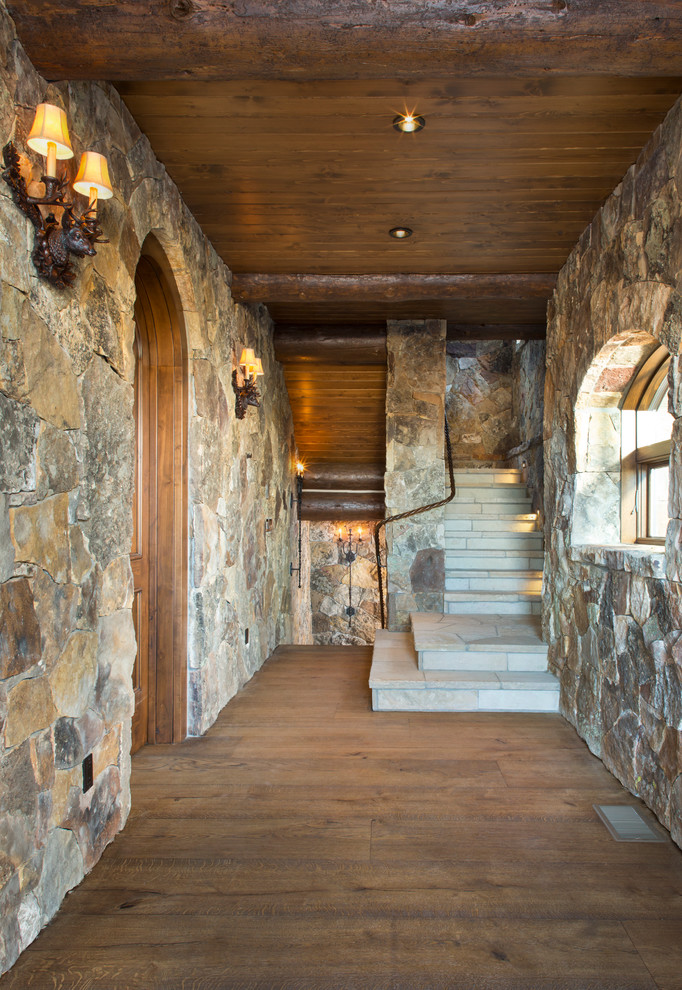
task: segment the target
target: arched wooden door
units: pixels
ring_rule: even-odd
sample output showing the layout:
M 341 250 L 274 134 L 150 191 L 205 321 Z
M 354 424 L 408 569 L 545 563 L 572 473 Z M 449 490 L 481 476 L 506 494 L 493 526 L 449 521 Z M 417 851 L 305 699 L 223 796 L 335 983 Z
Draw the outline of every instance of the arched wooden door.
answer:
M 132 753 L 147 743 L 167 743 L 184 739 L 186 732 L 187 529 L 187 385 L 186 352 L 181 313 L 160 247 L 147 242 L 136 272 L 135 337 L 136 365 L 134 399 L 137 449 L 131 561 L 134 581 L 133 613 L 138 645 L 133 677 L 135 708 L 132 727 Z

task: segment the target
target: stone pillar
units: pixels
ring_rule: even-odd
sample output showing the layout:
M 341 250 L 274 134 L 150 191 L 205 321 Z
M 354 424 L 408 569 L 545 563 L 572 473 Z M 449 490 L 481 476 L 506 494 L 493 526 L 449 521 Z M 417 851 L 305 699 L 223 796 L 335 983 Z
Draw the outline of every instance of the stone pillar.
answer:
M 446 322 L 439 320 L 420 321 L 389 321 L 387 328 L 387 356 L 388 364 L 386 410 L 387 449 L 385 486 L 387 515 L 395 515 L 443 499 L 446 493 L 446 466 L 444 462 L 444 401 L 446 382 Z M 395 631 L 409 630 L 409 613 L 413 611 L 443 611 L 444 595 L 444 513 L 439 508 L 387 526 L 387 555 L 388 629 Z

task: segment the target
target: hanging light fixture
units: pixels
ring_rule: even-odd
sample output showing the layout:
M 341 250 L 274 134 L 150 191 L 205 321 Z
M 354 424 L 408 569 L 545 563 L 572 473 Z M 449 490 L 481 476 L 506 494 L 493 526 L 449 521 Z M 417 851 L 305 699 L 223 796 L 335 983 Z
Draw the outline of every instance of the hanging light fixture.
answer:
M 349 602 L 345 609 L 345 613 L 348 617 L 348 624 L 350 629 L 352 622 L 352 618 L 356 614 L 356 610 L 352 604 L 352 566 L 357 557 L 359 546 L 362 542 L 362 529 L 358 529 L 358 535 L 354 545 L 353 538 L 352 528 L 348 527 L 347 531 L 348 535 L 347 541 L 343 540 L 342 529 L 340 528 L 337 542 L 339 546 L 339 554 L 342 562 L 348 563 L 349 571 L 348 577 L 349 595 Z
M 298 572 L 298 588 L 301 589 L 302 550 L 302 520 L 301 516 L 303 495 L 303 478 L 305 470 L 305 466 L 302 462 L 298 461 L 296 465 L 296 495 L 298 523 L 298 567 L 295 568 L 291 562 L 290 567 L 290 577 L 294 572 Z M 292 507 L 294 500 L 292 494 Z
M 34 228 L 34 243 L 32 259 L 40 277 L 61 290 L 73 282 L 75 275 L 70 256 L 95 256 L 95 243 L 106 243 L 97 218 L 97 200 L 110 198 L 114 194 L 109 178 L 106 158 L 94 152 L 86 152 L 82 157 L 77 177 L 73 185 L 74 191 L 88 197 L 88 206 L 80 215 L 76 213 L 73 203 L 66 198 L 68 180 L 57 176 L 57 163 L 74 157 L 64 110 L 51 104 L 43 103 L 37 107 L 33 125 L 26 141 L 28 147 L 46 158 L 45 173 L 41 178 L 45 192 L 43 197 L 29 197 L 25 181 L 20 172 L 19 157 L 12 141 L 3 147 L 4 170 L 1 175 L 11 189 L 14 202 L 30 220 Z M 42 206 L 63 210 L 60 220 L 51 210 L 44 215 Z

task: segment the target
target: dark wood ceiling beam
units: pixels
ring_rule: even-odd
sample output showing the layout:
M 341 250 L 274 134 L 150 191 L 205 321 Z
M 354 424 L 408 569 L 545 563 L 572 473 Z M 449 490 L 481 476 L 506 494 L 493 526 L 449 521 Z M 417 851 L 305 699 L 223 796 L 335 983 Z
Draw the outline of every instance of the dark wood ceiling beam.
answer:
M 233 275 L 232 294 L 236 301 L 247 303 L 336 302 L 352 299 L 354 303 L 397 303 L 441 300 L 502 299 L 549 299 L 556 282 L 556 275 L 543 273 L 523 274 L 451 274 L 423 275 L 401 274 L 372 275 L 272 274 L 238 273 Z
M 382 464 L 371 463 L 357 464 L 319 462 L 306 465 L 304 480 L 304 493 L 310 493 L 310 489 L 317 490 L 330 490 L 340 492 L 354 491 L 379 492 L 383 495 L 384 483 L 384 470 Z
M 354 520 L 379 520 L 385 517 L 385 505 L 383 493 L 369 494 L 349 493 L 315 492 L 304 492 L 301 507 L 301 519 L 313 521 L 331 520 L 335 521 Z
M 476 325 L 447 322 L 447 341 L 454 341 L 520 340 L 527 340 L 546 339 L 546 324 L 486 324 Z
M 386 325 L 352 325 L 336 324 L 321 326 L 317 324 L 288 324 L 280 323 L 275 326 L 274 342 L 276 359 L 284 363 L 297 362 L 345 365 L 386 365 Z
M 379 78 L 396 73 L 399 77 L 522 76 L 563 74 L 656 75 L 668 76 L 679 73 L 682 48 L 682 6 L 674 0 L 548 0 L 518 0 L 500 5 L 499 0 L 431 0 L 385 0 L 380 4 L 358 4 L 352 0 L 258 0 L 245 4 L 227 4 L 222 0 L 127 0 L 95 5 L 89 0 L 8 0 L 8 7 L 33 63 L 49 79 L 249 79 L 255 76 L 284 79 Z

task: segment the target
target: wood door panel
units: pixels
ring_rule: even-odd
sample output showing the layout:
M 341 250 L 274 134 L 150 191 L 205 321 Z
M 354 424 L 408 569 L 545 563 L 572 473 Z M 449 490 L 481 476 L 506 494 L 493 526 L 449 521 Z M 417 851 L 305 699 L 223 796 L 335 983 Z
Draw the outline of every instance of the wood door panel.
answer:
M 134 592 L 133 615 L 137 645 L 137 650 L 133 674 L 135 705 L 132 726 L 132 739 L 131 752 L 135 752 L 148 742 L 149 696 L 150 640 L 149 614 L 150 610 L 150 446 L 149 441 L 150 387 L 148 325 L 144 307 L 139 296 L 135 308 L 135 340 L 136 366 L 134 384 L 134 405 L 136 446 L 135 489 L 133 504 L 133 541 L 131 559 Z
M 131 558 L 135 596 L 134 616 L 138 647 L 134 676 L 136 706 L 133 724 L 133 752 L 147 743 L 178 741 L 186 735 L 186 658 L 187 532 L 186 442 L 187 384 L 186 353 L 179 312 L 160 263 L 143 255 L 138 266 L 136 281 L 137 296 L 135 308 L 137 360 L 135 382 L 136 450 L 136 490 L 134 502 L 134 537 Z

